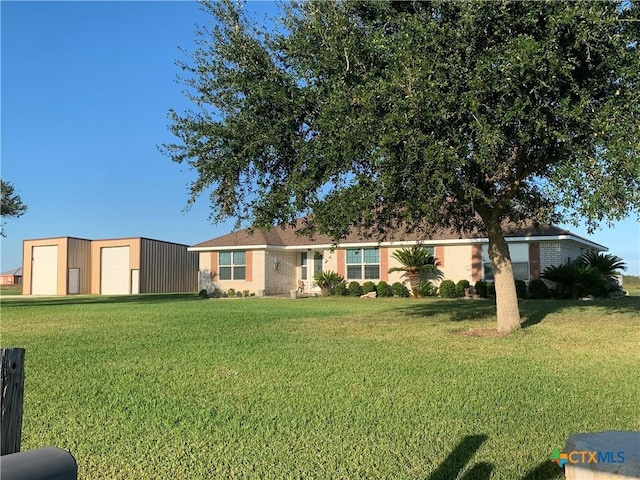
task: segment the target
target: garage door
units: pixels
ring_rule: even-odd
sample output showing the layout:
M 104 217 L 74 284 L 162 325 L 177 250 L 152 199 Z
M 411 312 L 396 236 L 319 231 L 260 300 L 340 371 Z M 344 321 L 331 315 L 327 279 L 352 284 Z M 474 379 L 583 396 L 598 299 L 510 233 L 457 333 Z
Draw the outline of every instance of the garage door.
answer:
M 32 280 L 31 291 L 33 295 L 57 295 L 58 259 L 58 245 L 51 245 L 49 246 L 34 246 L 32 250 Z
M 101 249 L 101 294 L 130 294 L 130 289 L 129 246 L 122 247 L 106 247 Z

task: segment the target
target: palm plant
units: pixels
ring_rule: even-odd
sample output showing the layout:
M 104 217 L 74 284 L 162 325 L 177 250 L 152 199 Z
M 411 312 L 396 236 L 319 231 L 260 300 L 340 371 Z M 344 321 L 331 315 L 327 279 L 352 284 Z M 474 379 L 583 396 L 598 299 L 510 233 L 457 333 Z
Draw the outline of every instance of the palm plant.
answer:
M 626 270 L 627 268 L 626 264 L 621 258 L 614 255 L 594 252 L 588 252 L 580 256 L 577 261 L 579 264 L 596 268 L 603 276 L 609 280 L 613 280 L 615 275 L 619 274 L 619 270 Z
M 442 272 L 437 268 L 438 263 L 435 258 L 431 255 L 427 249 L 420 245 L 416 245 L 410 248 L 403 248 L 395 251 L 392 255 L 402 266 L 390 268 L 388 273 L 402 271 L 409 281 L 411 287 L 412 293 L 415 297 L 422 297 L 419 287 L 420 281 L 425 278 L 430 279 L 441 279 L 443 276 Z
M 578 298 L 584 295 L 589 294 L 596 296 L 602 296 L 606 294 L 607 287 L 605 278 L 597 268 L 579 263 L 575 262 L 557 266 L 550 266 L 545 269 L 540 276 L 544 279 L 554 282 L 556 285 L 556 295 L 562 298 Z
M 314 274 L 314 279 L 313 286 L 316 286 L 320 288 L 323 295 L 329 295 L 336 285 L 344 282 L 344 278 L 335 272 L 331 271 L 321 271 Z

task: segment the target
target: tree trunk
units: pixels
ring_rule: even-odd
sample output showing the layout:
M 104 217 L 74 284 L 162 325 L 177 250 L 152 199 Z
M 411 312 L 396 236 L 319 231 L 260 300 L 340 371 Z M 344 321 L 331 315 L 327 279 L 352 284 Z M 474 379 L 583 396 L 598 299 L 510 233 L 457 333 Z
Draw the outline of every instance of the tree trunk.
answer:
M 488 232 L 489 244 L 488 251 L 492 266 L 494 277 L 496 296 L 497 324 L 497 333 L 508 334 L 520 328 L 520 319 L 518 301 L 509 250 L 500 224 L 496 220 L 497 225 L 493 225 L 485 221 L 485 226 Z
M 419 273 L 409 273 L 407 272 L 406 276 L 407 276 L 412 291 L 412 295 L 416 298 L 421 298 L 421 294 L 420 296 L 418 289 L 419 290 L 420 277 Z

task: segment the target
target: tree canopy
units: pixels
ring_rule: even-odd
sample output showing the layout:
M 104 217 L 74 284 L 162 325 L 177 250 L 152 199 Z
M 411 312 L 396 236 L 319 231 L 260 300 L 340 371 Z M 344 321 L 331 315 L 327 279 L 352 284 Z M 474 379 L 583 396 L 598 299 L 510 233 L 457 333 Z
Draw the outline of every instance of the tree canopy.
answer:
M 22 201 L 19 195 L 15 193 L 14 187 L 10 182 L 6 182 L 0 179 L 1 201 L 1 215 L 3 219 L 7 217 L 19 217 L 27 211 L 27 206 Z M 4 237 L 6 236 L 6 232 L 4 228 L 4 223 L 0 227 L 0 235 Z
M 519 323 L 509 256 L 502 228 L 505 222 L 587 221 L 591 227 L 640 212 L 640 101 L 637 2 L 300 2 L 284 7 L 278 28 L 261 27 L 247 15 L 241 2 L 203 3 L 215 19 L 212 29 L 198 29 L 198 46 L 181 66 L 194 110 L 183 113 L 170 111 L 171 129 L 179 140 L 163 148 L 172 159 L 193 168 L 199 175 L 190 188 L 190 202 L 208 191 L 215 222 L 230 217 L 262 227 L 291 222 L 303 214 L 308 217 L 308 229 L 332 235 L 337 240 L 355 226 L 379 238 L 401 227 L 428 232 L 449 227 L 463 234 L 474 229 L 486 232 L 496 280 L 499 328 L 502 306 L 511 312 L 507 331 Z

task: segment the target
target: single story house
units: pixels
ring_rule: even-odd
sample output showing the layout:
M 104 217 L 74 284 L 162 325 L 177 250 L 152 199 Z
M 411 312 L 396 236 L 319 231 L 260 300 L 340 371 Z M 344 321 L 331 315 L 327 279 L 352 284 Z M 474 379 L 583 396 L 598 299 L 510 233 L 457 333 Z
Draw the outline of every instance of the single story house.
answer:
M 1 273 L 0 276 L 1 277 L 0 284 L 5 285 L 16 285 L 22 283 L 22 268 L 17 268 Z
M 320 292 L 313 284 L 314 274 L 320 271 L 334 271 L 343 276 L 347 282 L 385 281 L 391 284 L 397 281 L 406 282 L 402 272 L 387 273 L 389 269 L 400 265 L 392 255 L 396 249 L 409 247 L 419 243 L 432 251 L 445 278 L 456 281 L 465 279 L 473 284 L 480 279 L 491 281 L 493 277 L 488 255 L 488 239 L 477 233 L 462 237 L 452 231 L 441 231 L 426 239 L 415 233 L 399 234 L 387 241 L 372 241 L 353 232 L 336 245 L 328 236 L 318 235 L 311 239 L 298 235 L 295 225 L 282 228 L 275 227 L 267 231 L 244 229 L 191 246 L 188 250 L 199 254 L 199 289 L 207 289 L 210 293 L 217 288 L 226 291 L 231 288 L 237 291 L 247 290 L 258 295 L 287 294 L 303 283 L 305 293 Z M 603 252 L 607 248 L 556 226 L 527 226 L 511 228 L 506 235 L 516 279 L 528 281 L 538 277 L 547 266 L 558 265 L 574 260 L 587 251 Z
M 70 237 L 23 240 L 23 295 L 120 294 L 191 292 L 196 291 L 198 263 L 197 255 L 187 251 L 187 246 L 173 243 L 139 237 L 115 239 L 92 240 Z

